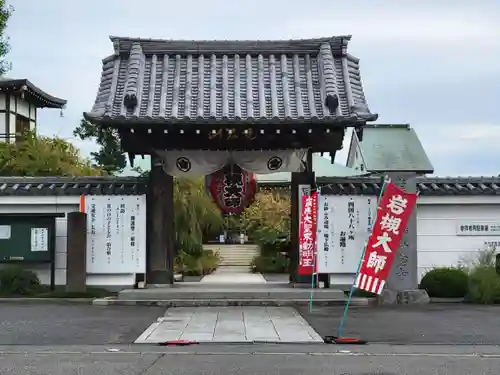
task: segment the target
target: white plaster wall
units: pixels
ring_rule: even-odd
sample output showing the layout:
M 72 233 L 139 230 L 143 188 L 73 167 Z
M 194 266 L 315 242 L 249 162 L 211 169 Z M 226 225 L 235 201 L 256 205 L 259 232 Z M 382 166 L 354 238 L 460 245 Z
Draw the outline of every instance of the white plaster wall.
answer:
M 361 167 L 363 164 L 363 160 L 361 156 L 360 148 L 358 144 L 356 144 L 356 146 L 354 150 L 354 153 L 352 167 L 353 169 L 363 171 L 364 171 L 364 169 L 362 170 Z
M 457 266 L 461 262 L 472 260 L 477 257 L 478 250 L 483 250 L 487 247 L 487 243 L 500 243 L 500 236 L 457 236 L 457 224 L 467 222 L 471 224 L 485 222 L 500 223 L 500 196 L 497 197 L 490 197 L 491 204 L 468 203 L 462 204 L 446 204 L 450 197 L 444 197 L 441 204 L 434 202 L 427 204 L 419 202 L 417 207 L 418 263 L 420 278 L 429 270 L 435 267 Z M 480 198 L 478 197 L 461 197 L 465 202 L 471 198 Z
M 80 198 L 77 196 L 72 197 L 0 197 L 0 214 L 7 213 L 63 213 L 66 215 L 71 212 L 79 211 Z M 55 277 L 55 281 L 56 285 L 66 285 L 66 279 L 67 232 L 67 220 L 65 216 L 59 218 L 55 218 L 56 222 Z M 87 285 L 92 286 L 132 286 L 135 282 L 135 274 L 129 274 L 103 275 L 97 274 L 87 275 Z M 50 284 L 50 265 L 48 264 L 30 266 L 30 269 L 37 273 L 40 280 L 43 284 Z
M 31 116 L 29 103 L 19 97 L 17 97 L 17 113 L 25 117 L 30 118 Z M 15 106 L 11 106 L 11 110 L 13 110 L 13 112 L 16 108 Z M 16 100 L 16 98 L 11 98 L 14 100 Z

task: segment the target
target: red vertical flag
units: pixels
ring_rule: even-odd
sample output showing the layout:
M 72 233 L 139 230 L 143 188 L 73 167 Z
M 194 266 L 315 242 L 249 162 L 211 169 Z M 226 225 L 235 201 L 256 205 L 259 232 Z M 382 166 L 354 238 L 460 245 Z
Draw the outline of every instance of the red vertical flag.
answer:
M 369 238 L 360 269 L 354 285 L 356 288 L 368 291 L 377 294 L 381 294 L 385 285 L 390 270 L 400 243 L 403 236 L 409 219 L 416 203 L 417 197 L 417 193 L 408 193 L 391 183 L 388 183 L 378 206 L 376 222 L 374 224 L 372 232 Z
M 310 275 L 315 271 L 316 247 L 317 223 L 317 200 L 318 196 L 315 191 L 308 196 L 302 196 L 302 207 L 300 215 L 299 242 L 299 256 L 298 275 Z

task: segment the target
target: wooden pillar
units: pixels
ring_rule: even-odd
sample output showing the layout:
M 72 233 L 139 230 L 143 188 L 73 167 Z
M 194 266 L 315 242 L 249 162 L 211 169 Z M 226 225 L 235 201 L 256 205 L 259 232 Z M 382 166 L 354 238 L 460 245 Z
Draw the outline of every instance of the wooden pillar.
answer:
M 87 215 L 82 212 L 70 212 L 67 216 L 67 242 L 66 273 L 67 275 L 66 288 L 68 292 L 84 292 L 86 289 L 86 262 L 87 240 Z
M 173 177 L 164 172 L 161 161 L 158 158 L 151 156 L 151 169 L 149 185 L 149 190 L 147 196 L 147 232 L 148 237 L 147 260 L 146 282 L 149 286 L 173 284 L 174 280 L 174 249 L 173 206 Z

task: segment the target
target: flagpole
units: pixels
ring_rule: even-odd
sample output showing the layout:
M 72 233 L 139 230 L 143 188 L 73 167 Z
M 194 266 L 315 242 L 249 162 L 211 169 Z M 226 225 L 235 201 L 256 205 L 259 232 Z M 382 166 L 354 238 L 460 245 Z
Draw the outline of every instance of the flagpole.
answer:
M 357 269 L 354 279 L 349 292 L 348 299 L 346 303 L 342 319 L 339 326 L 337 335 L 340 339 L 345 324 L 349 308 L 353 293 L 354 289 L 355 282 L 358 276 L 361 269 L 368 241 L 366 241 L 363 248 L 362 253 Z M 376 222 L 378 213 L 378 205 L 381 199 L 385 189 L 386 185 L 390 180 L 384 176 L 384 181 L 377 199 L 377 209 L 375 218 L 374 223 Z M 370 235 L 371 237 L 371 232 Z

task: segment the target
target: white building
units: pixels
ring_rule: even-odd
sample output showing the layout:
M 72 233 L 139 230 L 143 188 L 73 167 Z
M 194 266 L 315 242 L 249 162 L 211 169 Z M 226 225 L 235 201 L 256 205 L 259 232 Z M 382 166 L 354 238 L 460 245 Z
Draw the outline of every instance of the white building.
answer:
M 29 130 L 36 131 L 37 115 L 37 110 L 41 108 L 53 108 L 62 109 L 67 101 L 48 94 L 36 86 L 26 79 L 10 79 L 0 78 L 0 141 L 15 142 L 16 136 Z

